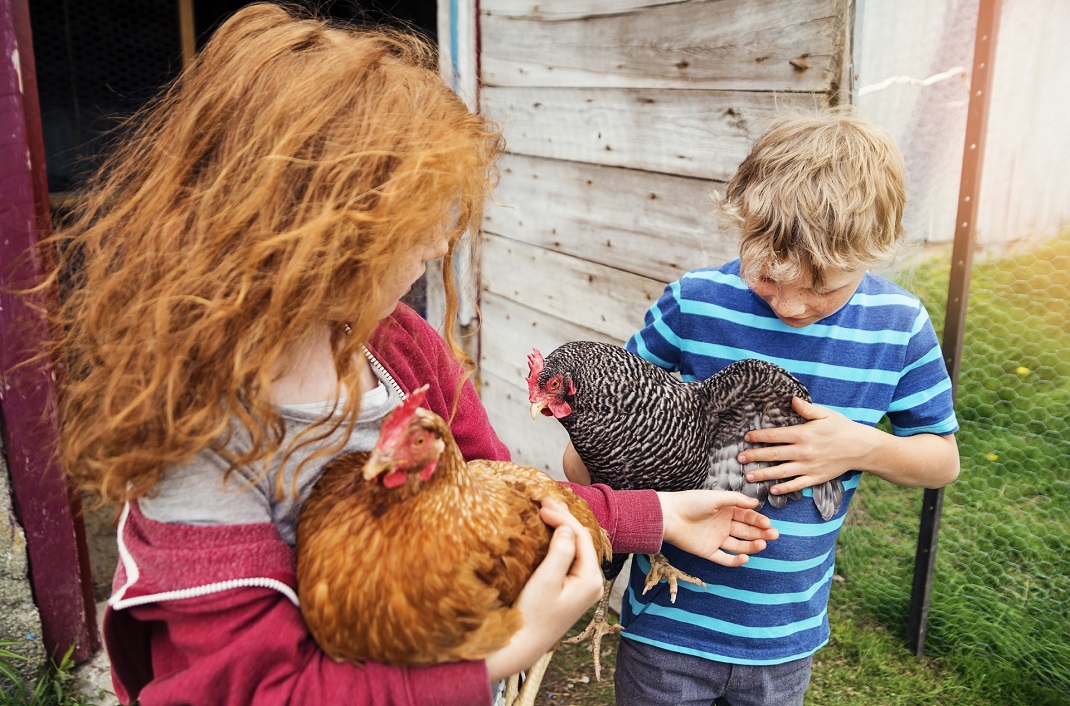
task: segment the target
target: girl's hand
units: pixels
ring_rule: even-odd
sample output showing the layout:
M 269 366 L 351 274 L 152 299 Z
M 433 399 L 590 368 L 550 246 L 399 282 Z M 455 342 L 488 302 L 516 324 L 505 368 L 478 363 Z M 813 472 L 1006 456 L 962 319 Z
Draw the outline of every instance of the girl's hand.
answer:
M 555 528 L 546 557 L 529 579 L 516 602 L 524 621 L 523 627 L 513 636 L 509 644 L 488 657 L 486 662 L 490 681 L 497 681 L 528 668 L 542 655 L 554 646 L 583 614 L 602 597 L 603 577 L 590 532 L 570 514 L 566 506 L 558 500 L 545 499 L 539 516 L 549 525 Z
M 749 561 L 746 555 L 763 551 L 767 540 L 775 540 L 779 535 L 777 530 L 771 527 L 770 519 L 754 510 L 759 501 L 737 492 L 710 490 L 691 490 L 675 492 L 658 492 L 662 506 L 664 526 L 664 540 L 687 552 L 725 566 L 739 566 Z M 725 552 L 734 552 L 734 556 Z
M 837 477 L 850 470 L 863 468 L 863 460 L 876 444 L 874 433 L 881 434 L 873 428 L 853 421 L 834 410 L 807 402 L 795 396 L 792 401 L 793 409 L 809 421 L 799 425 L 753 430 L 746 434 L 745 441 L 774 445 L 748 449 L 736 457 L 741 464 L 782 462 L 776 465 L 746 471 L 746 479 L 752 482 L 790 478 L 794 479 L 772 486 L 772 494 L 785 494 L 823 483 Z

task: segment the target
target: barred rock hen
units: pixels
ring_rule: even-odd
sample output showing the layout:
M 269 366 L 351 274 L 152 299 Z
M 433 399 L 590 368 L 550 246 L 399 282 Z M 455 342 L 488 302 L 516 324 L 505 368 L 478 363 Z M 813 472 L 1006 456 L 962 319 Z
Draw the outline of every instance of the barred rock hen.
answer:
M 527 579 L 546 555 L 552 531 L 539 517 L 540 501 L 548 496 L 561 500 L 593 536 L 599 556 L 607 561 L 612 553 L 608 538 L 582 498 L 540 471 L 507 462 L 474 460 L 465 462 L 446 423 L 435 413 L 421 407 L 427 387 L 416 391 L 384 420 L 376 447 L 371 453 L 344 454 L 331 462 L 302 507 L 297 530 L 297 577 L 302 613 L 315 641 L 335 661 L 375 661 L 398 665 L 424 665 L 461 660 L 481 660 L 507 644 L 523 621 L 514 604 Z M 533 702 L 549 653 L 529 673 L 522 696 Z
M 529 356 L 529 398 L 533 418 L 540 414 L 556 417 L 567 432 L 592 481 L 618 489 L 647 489 L 673 491 L 702 488 L 738 491 L 779 508 L 790 499 L 802 498 L 801 492 L 772 496 L 768 489 L 778 481 L 747 482 L 737 456 L 742 450 L 760 445 L 743 441 L 746 432 L 758 428 L 792 425 L 806 421 L 790 406 L 793 395 L 811 401 L 806 388 L 786 370 L 768 362 L 751 359 L 735 362 L 702 382 L 686 382 L 616 345 L 579 340 L 561 345 L 544 359 L 537 349 Z M 813 500 L 825 521 L 837 513 L 845 490 L 837 478 L 813 488 Z M 671 600 L 675 601 L 677 579 L 703 585 L 702 581 L 673 569 L 661 555 L 652 557 L 647 590 L 664 577 L 669 581 Z M 601 609 L 608 600 L 610 584 L 622 568 L 626 556 L 617 555 L 606 572 L 607 588 Z M 583 636 L 593 636 L 597 647 L 606 626 L 592 624 Z

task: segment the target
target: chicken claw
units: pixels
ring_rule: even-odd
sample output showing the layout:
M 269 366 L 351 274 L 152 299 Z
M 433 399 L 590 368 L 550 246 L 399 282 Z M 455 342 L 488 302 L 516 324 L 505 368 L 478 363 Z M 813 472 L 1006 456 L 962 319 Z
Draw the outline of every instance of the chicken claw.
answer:
M 662 579 L 667 579 L 669 586 L 671 603 L 675 603 L 678 590 L 678 581 L 684 581 L 698 586 L 705 589 L 707 585 L 701 580 L 674 568 L 663 555 L 659 553 L 650 556 L 651 567 L 647 574 L 645 586 L 643 591 L 644 595 Z
M 596 608 L 593 618 L 584 630 L 580 634 L 562 641 L 566 643 L 575 644 L 590 638 L 593 656 L 595 677 L 596 681 L 600 681 L 601 662 L 601 642 L 603 637 L 624 630 L 620 624 L 609 624 L 607 620 L 607 612 L 613 585 L 613 581 L 605 581 L 603 596 Z

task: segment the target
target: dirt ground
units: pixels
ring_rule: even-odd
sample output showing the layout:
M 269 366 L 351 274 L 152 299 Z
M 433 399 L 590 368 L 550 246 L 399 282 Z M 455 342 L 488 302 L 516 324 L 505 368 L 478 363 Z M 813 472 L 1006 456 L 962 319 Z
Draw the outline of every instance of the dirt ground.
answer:
M 89 499 L 83 497 L 83 511 L 92 577 L 94 595 L 95 601 L 105 601 L 110 595 L 112 579 L 118 558 L 118 554 L 115 536 L 116 526 L 115 510 L 108 508 L 94 510 Z

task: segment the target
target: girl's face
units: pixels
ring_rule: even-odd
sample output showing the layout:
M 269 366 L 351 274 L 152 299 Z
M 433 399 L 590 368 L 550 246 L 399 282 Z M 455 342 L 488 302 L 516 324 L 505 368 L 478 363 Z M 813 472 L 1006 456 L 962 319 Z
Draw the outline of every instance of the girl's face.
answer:
M 433 230 L 420 244 L 404 255 L 400 266 L 387 281 L 386 298 L 379 313 L 380 320 L 386 318 L 393 312 L 401 298 L 407 293 L 412 286 L 426 271 L 426 262 L 445 256 L 448 250 L 449 244 L 445 228 L 440 227 Z
M 782 322 L 794 328 L 802 328 L 830 316 L 843 307 L 855 292 L 865 272 L 865 267 L 857 270 L 829 272 L 822 287 L 814 287 L 810 272 L 803 272 L 796 280 L 789 282 L 777 282 L 762 274 L 758 276 L 750 283 L 752 291 L 767 303 Z

